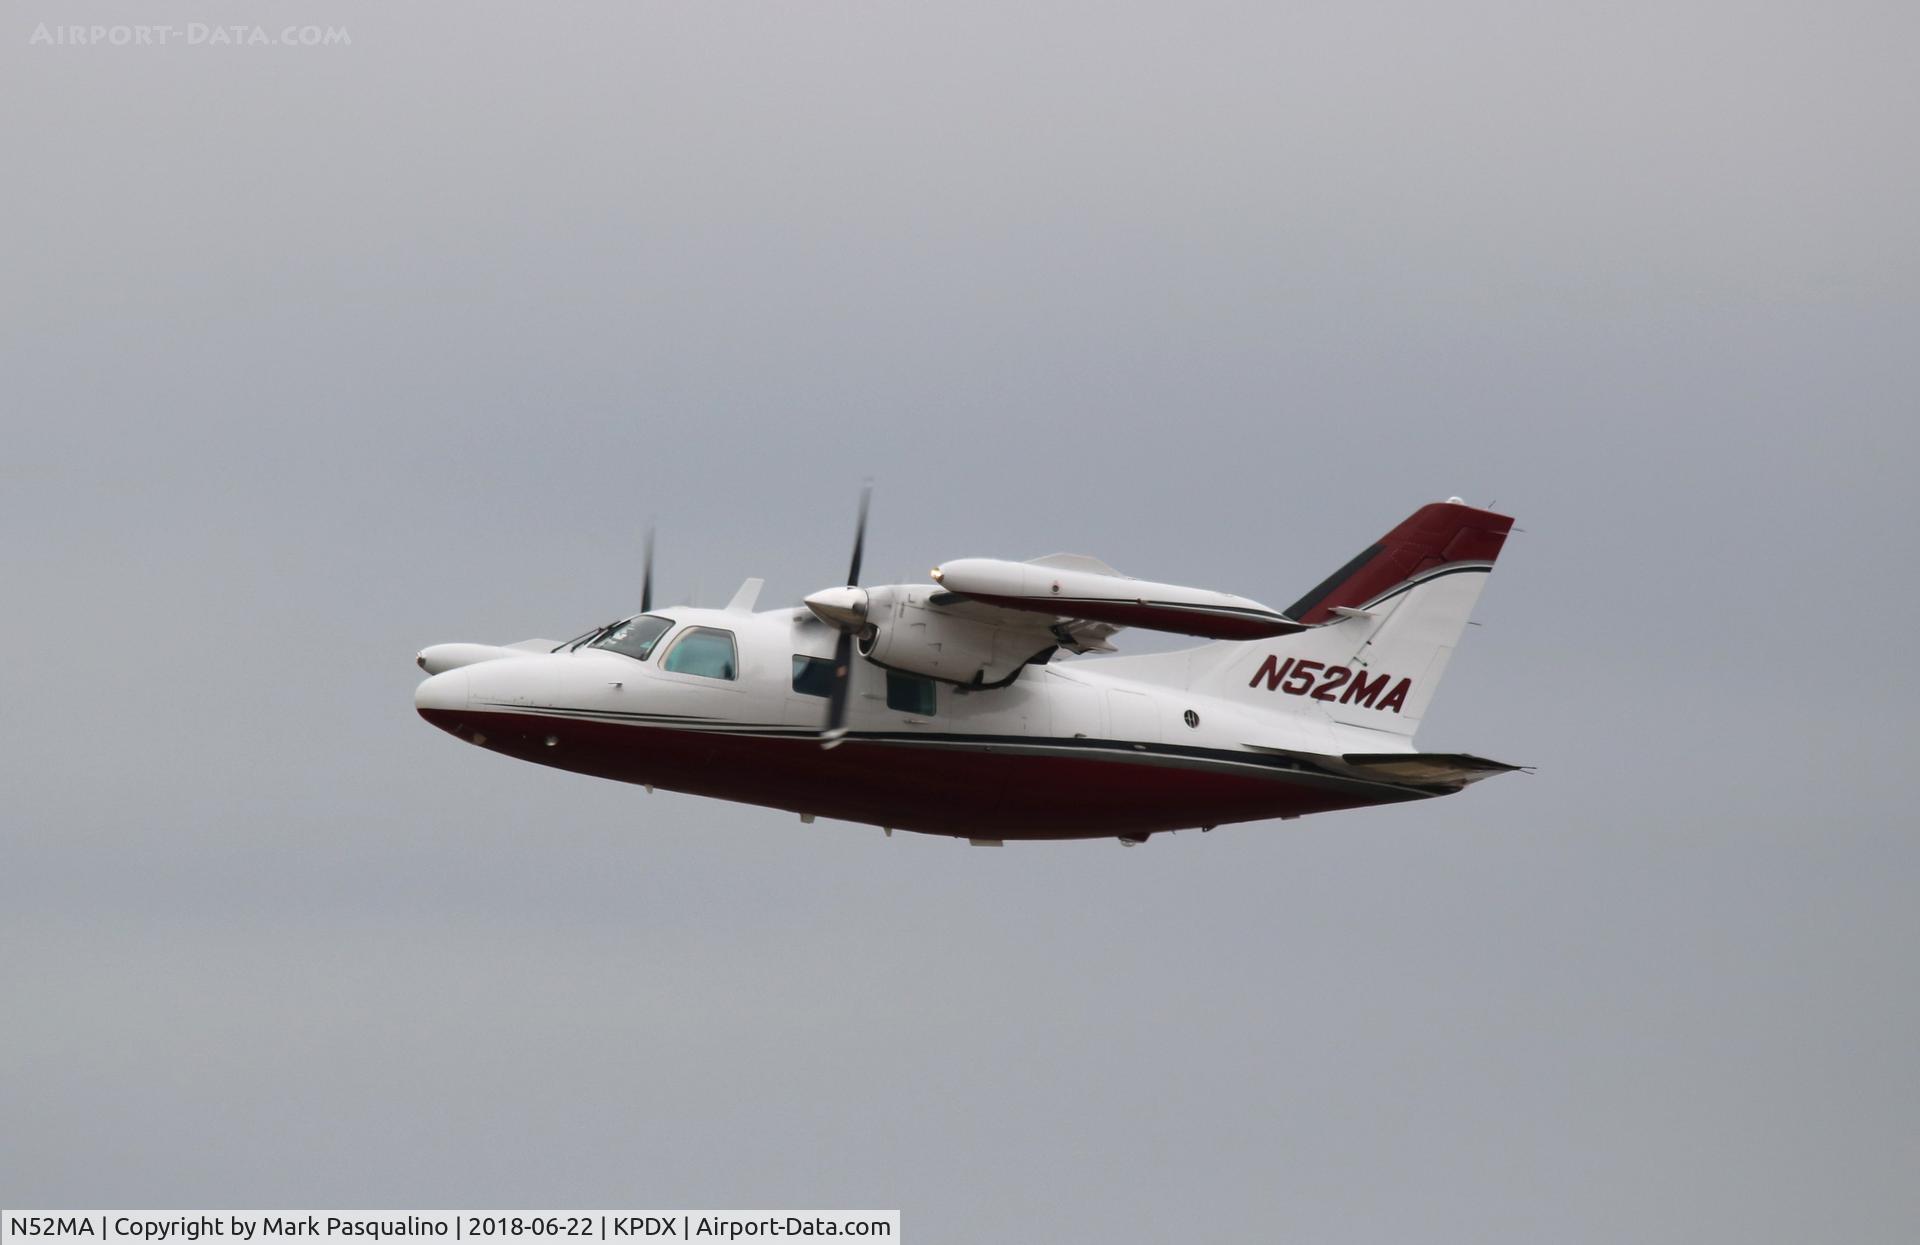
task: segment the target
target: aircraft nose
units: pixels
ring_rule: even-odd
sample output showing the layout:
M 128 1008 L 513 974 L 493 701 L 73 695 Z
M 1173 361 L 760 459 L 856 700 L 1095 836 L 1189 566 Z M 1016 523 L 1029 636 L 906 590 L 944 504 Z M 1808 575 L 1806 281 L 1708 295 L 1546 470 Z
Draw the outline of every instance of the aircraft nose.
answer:
M 433 722 L 435 713 L 463 712 L 468 708 L 470 673 L 467 669 L 458 668 L 428 677 L 417 686 L 415 696 L 416 708 L 422 716 Z

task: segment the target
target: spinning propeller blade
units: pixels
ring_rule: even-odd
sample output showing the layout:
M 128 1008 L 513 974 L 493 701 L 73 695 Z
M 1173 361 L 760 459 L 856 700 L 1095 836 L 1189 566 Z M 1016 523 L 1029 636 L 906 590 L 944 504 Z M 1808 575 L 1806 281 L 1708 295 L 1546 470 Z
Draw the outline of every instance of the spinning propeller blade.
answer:
M 833 676 L 828 707 L 828 725 L 822 736 L 822 747 L 831 749 L 843 741 L 846 734 L 845 722 L 854 640 L 853 632 L 841 631 L 836 639 Z
M 867 522 L 872 486 L 868 483 L 863 485 L 859 507 L 854 546 L 847 581 L 849 587 L 858 587 L 863 557 L 865 527 Z
M 842 742 L 846 734 L 845 722 L 855 641 L 857 629 L 842 629 L 835 642 L 833 681 L 829 698 L 827 727 L 822 736 L 822 747 L 830 749 Z M 854 546 L 847 579 L 847 587 L 857 587 L 863 559 L 864 537 L 872 486 L 868 483 L 863 486 L 859 507 Z
M 655 533 L 653 520 L 649 520 L 644 539 L 642 595 L 640 609 L 642 614 L 651 612 L 653 592 L 653 562 Z

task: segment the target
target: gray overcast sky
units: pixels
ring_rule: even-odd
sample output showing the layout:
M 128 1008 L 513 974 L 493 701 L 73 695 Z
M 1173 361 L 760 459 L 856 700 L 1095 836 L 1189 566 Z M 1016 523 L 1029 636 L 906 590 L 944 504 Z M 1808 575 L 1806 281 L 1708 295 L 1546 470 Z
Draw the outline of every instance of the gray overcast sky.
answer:
M 1920 858 L 1911 809 L 1920 245 L 1912 4 L 1299 5 L 22 3 L 0 28 L 0 340 L 4 822 L 0 894 L 0 1204 L 900 1206 L 914 1242 L 1005 1240 L 1903 1241 L 1920 1236 Z M 638 603 L 638 531 L 659 514 L 662 593 L 718 601 L 749 573 L 786 601 L 841 574 L 859 479 L 877 479 L 868 568 L 904 577 L 951 556 L 1092 552 L 1131 572 L 1286 602 L 1421 502 L 1457 492 L 1521 521 L 1420 741 L 1540 766 L 1444 801 L 1153 841 L 971 848 L 543 772 L 462 746 L 414 718 L 412 653 L 426 642 L 570 634 Z M 38 47 L 38 23 L 338 24 L 350 47 Z

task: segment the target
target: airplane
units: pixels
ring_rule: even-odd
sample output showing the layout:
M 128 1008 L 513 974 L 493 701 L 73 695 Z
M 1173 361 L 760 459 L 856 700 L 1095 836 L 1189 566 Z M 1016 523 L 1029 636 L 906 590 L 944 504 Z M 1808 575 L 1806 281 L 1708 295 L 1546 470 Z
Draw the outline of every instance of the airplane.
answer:
M 1019 562 L 973 557 L 936 565 L 928 583 L 859 586 L 870 490 L 862 494 L 847 582 L 808 595 L 801 607 L 755 610 L 763 580 L 749 578 L 722 609 L 652 606 L 652 532 L 648 532 L 640 611 L 566 641 L 435 645 L 417 653 L 419 716 L 467 743 L 520 760 L 629 783 L 829 818 L 998 846 L 1009 840 L 1114 839 L 1131 846 L 1163 833 L 1431 798 L 1522 767 L 1458 753 L 1419 753 L 1412 742 L 1514 520 L 1456 499 L 1425 505 L 1281 612 L 1234 594 L 1127 577 L 1094 557 L 1060 554 Z M 1110 637 L 1129 626 L 1208 640 L 1180 651 L 1118 655 Z

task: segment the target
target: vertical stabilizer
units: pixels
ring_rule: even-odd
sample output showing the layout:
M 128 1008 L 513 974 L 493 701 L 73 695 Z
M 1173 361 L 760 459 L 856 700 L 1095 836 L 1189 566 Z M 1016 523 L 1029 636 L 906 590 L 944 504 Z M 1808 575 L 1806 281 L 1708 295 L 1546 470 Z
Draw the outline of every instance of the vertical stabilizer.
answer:
M 1511 517 L 1467 506 L 1456 499 L 1425 505 L 1314 588 L 1286 611 L 1289 617 L 1306 624 L 1331 621 L 1339 607 L 1360 607 L 1384 592 L 1433 568 L 1450 564 L 1484 562 L 1490 568 L 1514 522 Z
M 1295 635 L 1215 647 L 1195 688 L 1270 711 L 1318 713 L 1337 723 L 1411 737 L 1422 720 L 1514 520 L 1452 500 L 1423 507 L 1312 590 L 1287 613 L 1313 627 Z

